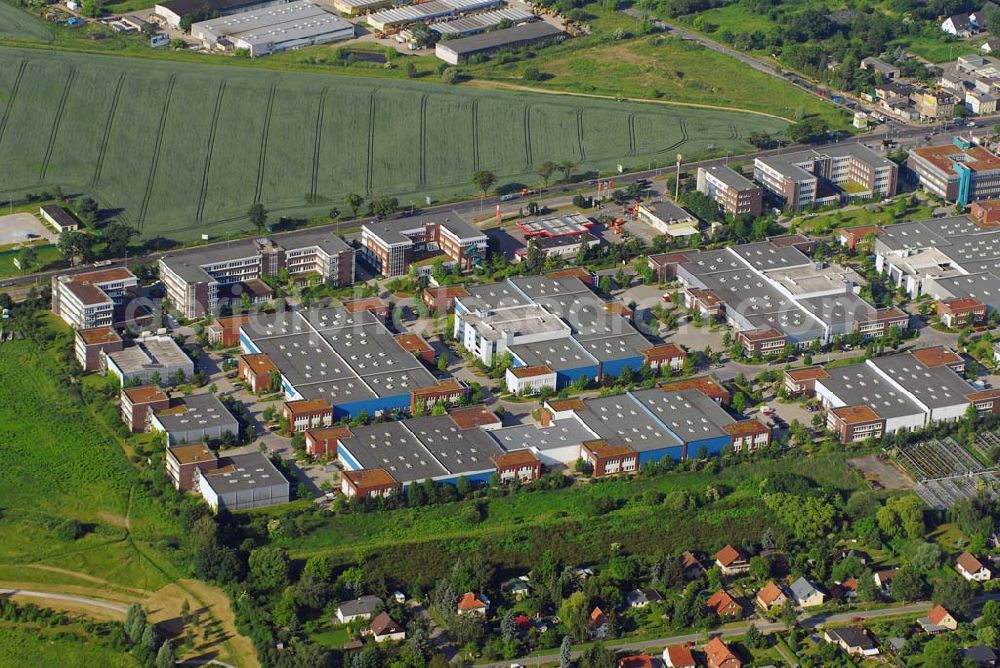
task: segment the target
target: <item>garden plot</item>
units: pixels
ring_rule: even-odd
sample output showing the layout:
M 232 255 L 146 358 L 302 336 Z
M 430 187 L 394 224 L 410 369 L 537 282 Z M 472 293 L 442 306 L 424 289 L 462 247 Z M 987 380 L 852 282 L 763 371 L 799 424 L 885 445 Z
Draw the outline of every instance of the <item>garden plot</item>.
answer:
M 978 490 L 986 490 L 995 498 L 999 496 L 997 489 L 1000 484 L 994 470 L 985 468 L 975 457 L 952 438 L 942 440 L 932 439 L 901 448 L 898 452 L 898 460 L 905 470 L 912 475 L 917 482 L 914 489 L 932 508 L 942 510 L 952 507 L 957 501 L 974 496 Z M 977 436 L 977 441 L 981 438 L 996 437 L 992 434 Z

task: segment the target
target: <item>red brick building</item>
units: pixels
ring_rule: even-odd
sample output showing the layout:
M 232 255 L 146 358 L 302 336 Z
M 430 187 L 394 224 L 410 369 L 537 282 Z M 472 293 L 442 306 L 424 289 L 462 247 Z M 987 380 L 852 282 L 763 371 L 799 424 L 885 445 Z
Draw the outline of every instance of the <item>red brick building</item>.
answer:
M 416 389 L 412 393 L 410 410 L 412 414 L 418 406 L 422 406 L 425 411 L 431 410 L 436 403 L 451 405 L 459 402 L 466 396 L 467 388 L 454 378 L 441 381 L 432 387 Z
M 270 388 L 272 374 L 280 371 L 267 354 L 260 354 L 243 354 L 238 357 L 238 369 L 239 375 L 251 392 L 258 394 L 269 390 Z
M 481 428 L 488 431 L 500 428 L 502 425 L 502 421 L 496 414 L 482 406 L 478 405 L 464 408 L 460 408 L 449 411 L 448 415 L 459 429 L 463 429 Z
M 321 457 L 337 457 L 337 440 L 351 437 L 351 430 L 347 427 L 329 427 L 331 428 L 313 429 L 306 430 L 304 434 L 305 438 L 305 447 L 307 455 L 314 458 Z
M 774 328 L 764 328 L 739 332 L 736 338 L 748 357 L 775 355 L 782 353 L 788 341 L 784 333 Z
M 538 479 L 542 473 L 542 463 L 529 449 L 513 451 L 494 456 L 492 460 L 496 468 L 497 475 L 501 483 L 506 483 L 516 479 L 523 483 L 529 482 Z
M 914 350 L 911 353 L 916 359 L 926 366 L 930 368 L 941 366 L 947 366 L 957 373 L 962 374 L 965 369 L 965 359 L 957 353 L 944 346 L 931 346 L 933 347 L 922 348 Z
M 170 405 L 169 396 L 162 390 L 155 386 L 142 386 L 123 389 L 120 398 L 121 415 L 124 422 L 132 432 L 145 432 L 148 428 L 148 420 L 154 412 L 167 409 Z
M 168 474 L 177 490 L 192 491 L 197 477 L 195 472 L 199 470 L 205 471 L 218 470 L 218 456 L 203 443 L 196 444 L 168 446 L 166 452 L 166 466 Z
M 642 351 L 644 359 L 644 364 L 653 370 L 658 370 L 660 367 L 665 365 L 674 370 L 678 370 L 682 369 L 688 353 L 677 345 L 672 343 L 666 343 Z
M 689 389 L 695 389 L 701 392 L 721 405 L 728 405 L 730 401 L 730 393 L 725 387 L 710 378 L 706 376 L 698 376 L 659 384 L 658 387 L 665 391 L 677 391 Z
M 965 397 L 967 401 L 974 405 L 977 410 L 981 415 L 992 414 L 1000 414 L 1000 389 L 992 389 L 971 393 Z
M 971 204 L 969 216 L 977 222 L 984 226 L 992 226 L 1000 223 L 1000 200 L 992 199 L 994 200 L 986 200 L 976 201 Z
M 895 326 L 902 330 L 906 330 L 909 325 L 909 315 L 897 307 L 889 307 L 869 312 L 859 317 L 854 325 L 854 329 L 866 337 L 877 337 L 885 335 L 891 327 Z
M 581 458 L 593 467 L 593 474 L 594 478 L 614 475 L 635 473 L 638 469 L 638 454 L 626 444 L 612 445 L 603 439 L 584 442 L 581 446 Z
M 409 352 L 428 365 L 436 365 L 437 356 L 432 346 L 419 335 L 411 333 L 395 334 L 394 339 L 405 351 Z
M 207 337 L 210 344 L 227 348 L 233 347 L 239 345 L 239 331 L 241 326 L 250 322 L 250 316 L 246 314 L 230 316 L 217 318 L 209 325 L 206 328 Z
M 730 446 L 734 452 L 752 452 L 760 448 L 767 447 L 771 442 L 772 433 L 770 428 L 756 419 L 750 419 L 724 425 L 724 429 L 730 437 Z
M 851 250 L 856 250 L 859 244 L 864 244 L 866 239 L 871 235 L 876 237 L 882 235 L 884 230 L 872 224 L 839 229 L 838 238 L 841 245 L 846 247 Z
M 950 328 L 961 328 L 967 325 L 978 325 L 986 320 L 987 312 L 987 306 L 979 300 L 972 298 L 958 298 L 937 303 L 937 314 L 942 324 Z
M 837 434 L 841 443 L 848 444 L 865 440 L 869 438 L 881 438 L 884 433 L 885 421 L 874 410 L 867 406 L 847 406 L 843 407 L 830 409 L 827 416 L 827 427 Z
M 829 378 L 828 372 L 820 366 L 802 368 L 785 370 L 783 378 L 783 385 L 786 391 L 792 396 L 814 396 L 816 381 Z
M 100 367 L 100 352 L 115 352 L 123 350 L 124 342 L 122 338 L 111 326 L 77 330 L 75 334 L 75 355 L 82 368 L 86 371 L 97 371 Z
M 454 310 L 455 302 L 457 298 L 468 297 L 470 294 L 464 286 L 457 285 L 455 286 L 429 287 L 424 290 L 422 297 L 425 305 L 432 314 L 436 313 L 442 315 L 449 313 Z
M 341 473 L 341 491 L 347 498 L 364 498 L 370 496 L 379 496 L 386 497 L 402 491 L 402 486 L 387 470 L 380 469 L 350 471 L 346 470 Z
M 344 307 L 349 313 L 355 313 L 367 311 L 380 318 L 384 321 L 388 320 L 391 314 L 389 304 L 384 300 L 378 297 L 364 298 L 342 302 Z
M 326 400 L 320 399 L 302 400 L 284 402 L 282 406 L 282 416 L 288 420 L 290 429 L 293 433 L 331 426 L 333 422 L 333 408 Z

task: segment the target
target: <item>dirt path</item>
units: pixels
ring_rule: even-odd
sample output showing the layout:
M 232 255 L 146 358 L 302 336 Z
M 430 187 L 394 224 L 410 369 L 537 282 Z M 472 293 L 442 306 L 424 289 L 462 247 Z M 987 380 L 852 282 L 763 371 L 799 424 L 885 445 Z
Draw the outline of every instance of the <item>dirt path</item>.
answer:
M 553 90 L 491 80 L 474 79 L 463 85 L 481 88 L 511 90 L 552 95 L 582 97 L 625 102 L 707 109 L 762 116 L 794 124 L 794 120 L 766 112 L 699 103 L 649 99 L 576 92 Z

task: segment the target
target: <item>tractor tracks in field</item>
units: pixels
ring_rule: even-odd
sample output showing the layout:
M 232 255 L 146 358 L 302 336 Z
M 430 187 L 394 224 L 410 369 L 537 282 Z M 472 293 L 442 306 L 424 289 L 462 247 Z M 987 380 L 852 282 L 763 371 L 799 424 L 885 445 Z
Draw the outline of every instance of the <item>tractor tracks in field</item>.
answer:
M 474 171 L 479 171 L 481 162 L 479 140 L 479 99 L 475 98 L 472 104 L 472 123 L 473 145 L 473 165 Z
M 525 148 L 526 166 L 530 169 L 533 163 L 531 132 L 531 125 L 530 118 L 532 109 L 531 105 L 526 105 L 524 112 L 524 130 Z
M 321 144 L 325 111 L 326 101 L 329 91 L 329 87 L 324 87 L 321 93 L 317 112 L 314 145 L 313 162 L 312 166 L 310 196 L 310 201 L 315 201 L 317 196 L 318 186 L 319 167 L 321 158 Z
M 0 144 L 2 144 L 3 139 L 19 90 L 28 61 L 22 61 L 17 74 L 7 103 L 2 121 L 0 121 Z
M 91 181 L 91 186 L 96 187 L 100 180 L 110 138 L 111 132 L 126 76 L 126 72 L 122 72 L 119 77 L 115 90 L 113 94 L 111 104 L 107 116 L 97 159 Z
M 628 124 L 629 146 L 627 155 L 632 156 L 636 155 L 637 150 L 636 145 L 635 118 L 635 113 L 630 113 L 628 117 Z
M 261 136 L 256 183 L 254 198 L 255 205 L 261 201 L 264 179 L 266 163 L 266 157 L 269 135 L 270 124 L 273 112 L 274 101 L 277 85 L 275 82 L 270 88 L 267 103 L 265 118 Z
M 196 221 L 202 222 L 208 191 L 208 184 L 214 145 L 220 113 L 228 79 L 223 79 L 219 87 L 217 94 L 207 146 L 206 154 L 198 203 L 196 211 Z
M 370 92 L 369 103 L 369 117 L 368 140 L 368 156 L 366 174 L 366 193 L 369 197 L 372 195 L 373 187 L 374 153 L 375 131 L 375 120 L 376 102 L 375 91 Z
M 155 181 L 165 128 L 168 116 L 174 88 L 176 83 L 176 74 L 169 79 L 156 135 L 150 167 L 144 192 L 137 219 L 137 224 L 141 228 L 144 224 Z
M 581 160 L 586 160 L 586 153 L 584 135 L 583 110 L 579 109 L 576 114 L 577 136 L 579 151 Z
M 39 183 L 44 182 L 56 141 L 69 94 L 72 88 L 76 75 L 76 67 L 70 67 L 65 86 L 64 87 L 57 107 L 41 168 L 39 172 Z
M 427 111 L 428 95 L 424 93 L 421 97 L 420 106 L 419 131 L 419 167 L 418 182 L 420 186 L 426 186 L 427 160 Z

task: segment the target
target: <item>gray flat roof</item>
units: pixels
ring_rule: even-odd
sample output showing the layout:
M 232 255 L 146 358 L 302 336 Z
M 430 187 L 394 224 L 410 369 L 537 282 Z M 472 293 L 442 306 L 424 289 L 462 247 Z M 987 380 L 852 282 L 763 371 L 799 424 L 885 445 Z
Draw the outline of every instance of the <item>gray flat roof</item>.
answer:
M 832 325 L 853 324 L 864 316 L 873 312 L 876 309 L 859 296 L 853 293 L 841 293 L 841 294 L 800 299 L 799 303 L 814 315 L 818 317 L 824 322 Z
M 134 340 L 134 345 L 118 351 L 106 353 L 119 369 L 126 374 L 137 373 L 162 367 L 170 368 L 180 366 L 194 365 L 192 361 L 172 338 L 165 336 Z
M 167 432 L 180 431 L 186 431 L 217 426 L 231 426 L 237 424 L 237 420 L 226 408 L 216 396 L 210 393 L 184 396 L 179 404 L 155 413 L 157 419 Z
M 363 469 L 373 469 L 382 468 L 389 472 L 397 481 L 403 482 L 445 476 L 448 472 L 404 425 L 399 421 L 382 423 L 352 428 L 352 437 L 341 440 L 342 444 Z
M 411 419 L 406 422 L 408 428 L 447 470 L 453 474 L 469 473 L 493 468 L 492 457 L 505 452 L 484 430 L 478 428 L 460 429 L 452 419 L 446 415 Z
M 456 300 L 469 310 L 488 310 L 520 305 L 528 305 L 533 302 L 519 290 L 506 282 L 466 287 L 470 297 L 460 297 Z
M 816 381 L 828 389 L 848 406 L 869 406 L 882 418 L 889 419 L 924 413 L 923 409 L 910 399 L 899 392 L 866 363 L 860 363 L 851 365 L 826 369 L 829 377 Z
M 922 403 L 932 409 L 954 406 L 967 402 L 965 397 L 976 390 L 959 376 L 956 372 L 946 365 L 928 368 L 912 355 L 907 353 L 875 358 L 871 362 L 888 376 L 911 393 Z
M 712 251 L 684 252 L 689 261 L 681 265 L 689 274 L 696 276 L 727 271 L 746 270 L 746 265 L 739 258 L 724 248 Z
M 529 298 L 536 300 L 546 297 L 574 294 L 586 294 L 593 295 L 593 291 L 577 277 L 569 276 L 554 278 L 543 276 L 529 276 L 525 277 L 512 277 L 507 280 Z
M 513 27 L 451 40 L 439 43 L 439 47 L 450 51 L 460 56 L 503 47 L 507 45 L 529 40 L 539 40 L 562 34 L 560 29 L 544 21 L 539 21 Z
M 533 366 L 544 365 L 555 371 L 563 371 L 597 364 L 597 360 L 579 343 L 571 338 L 560 339 L 529 344 L 519 344 L 510 347 L 510 352 L 523 362 L 525 366 Z
M 507 451 L 532 448 L 542 451 L 578 445 L 585 441 L 596 438 L 597 434 L 576 417 L 573 417 L 554 421 L 547 427 L 532 425 L 524 425 L 501 428 L 488 433 Z
M 669 392 L 656 388 L 631 393 L 634 399 L 657 416 L 662 423 L 686 443 L 722 436 L 726 434 L 723 427 L 736 421 L 726 411 L 713 400 L 700 391 L 692 389 Z
M 810 258 L 793 246 L 776 246 L 767 241 L 752 243 L 726 247 L 728 251 L 738 256 L 759 271 L 763 271 L 808 265 L 812 264 Z
M 950 294 L 952 298 L 972 297 L 995 309 L 1000 307 L 1000 279 L 994 266 L 993 271 L 970 274 L 963 274 L 936 278 L 932 279 L 935 284 Z
M 581 415 L 586 425 L 611 442 L 624 442 L 638 452 L 683 445 L 681 439 L 674 434 L 638 400 L 630 394 L 593 398 L 584 401 L 585 409 Z
M 437 380 L 413 355 L 402 348 L 392 334 L 378 318 L 366 311 L 352 313 L 340 306 L 310 309 L 255 319 L 241 328 L 261 352 L 268 354 L 287 380 L 305 398 L 325 398 L 335 405 L 376 397 L 394 396 L 436 384 Z
M 760 186 L 733 169 L 726 166 L 714 165 L 715 166 L 704 167 L 699 169 L 704 169 L 717 179 L 731 188 L 739 190 L 746 190 L 760 188 Z
M 665 223 L 678 222 L 688 222 L 697 223 L 697 218 L 681 206 L 670 200 L 660 200 L 662 201 L 642 203 L 642 206 L 651 211 L 657 218 Z
M 219 462 L 220 468 L 218 472 L 209 472 L 203 477 L 212 489 L 219 495 L 275 485 L 288 485 L 288 481 L 269 459 L 259 452 L 252 452 L 247 454 L 230 456 Z M 235 470 L 229 470 L 230 465 Z

